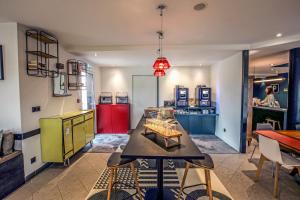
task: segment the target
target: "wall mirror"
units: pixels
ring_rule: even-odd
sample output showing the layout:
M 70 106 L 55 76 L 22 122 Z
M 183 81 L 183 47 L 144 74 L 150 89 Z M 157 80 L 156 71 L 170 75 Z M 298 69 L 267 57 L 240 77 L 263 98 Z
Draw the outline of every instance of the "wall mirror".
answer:
M 53 78 L 53 96 L 56 97 L 69 96 L 72 94 L 68 94 L 67 91 L 67 86 L 66 88 L 67 82 L 67 74 L 63 72 L 62 72 L 58 74 L 60 75 L 58 76 Z

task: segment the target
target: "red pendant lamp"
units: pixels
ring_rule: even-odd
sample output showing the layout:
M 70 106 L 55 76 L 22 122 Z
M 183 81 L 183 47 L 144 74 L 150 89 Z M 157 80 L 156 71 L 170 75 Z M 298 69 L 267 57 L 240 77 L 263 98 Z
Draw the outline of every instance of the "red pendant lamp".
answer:
M 170 65 L 168 61 L 165 57 L 158 57 L 155 62 L 153 66 L 154 69 L 161 69 L 166 70 L 170 68 Z
M 162 56 L 162 41 L 164 37 L 162 29 L 163 25 L 163 10 L 166 9 L 166 5 L 162 4 L 158 6 L 159 11 L 160 9 L 161 23 L 161 30 L 157 32 L 159 41 L 159 48 L 158 50 L 159 56 L 155 61 L 153 65 L 154 72 L 154 76 L 161 77 L 161 76 L 165 76 L 165 70 L 169 69 L 171 66 L 167 59 L 167 58 Z
M 157 77 L 160 77 L 165 76 L 165 71 L 162 69 L 157 69 L 155 70 L 153 75 Z

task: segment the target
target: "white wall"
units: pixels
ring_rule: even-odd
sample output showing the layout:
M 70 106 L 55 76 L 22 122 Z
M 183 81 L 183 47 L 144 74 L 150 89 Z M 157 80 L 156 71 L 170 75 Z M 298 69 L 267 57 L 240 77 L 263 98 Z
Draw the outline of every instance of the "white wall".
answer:
M 201 84 L 205 84 L 210 87 L 210 67 L 174 67 L 167 71 L 166 76 L 160 78 L 160 105 L 163 105 L 163 100 L 170 100 L 174 98 L 174 87 L 179 84 L 190 88 L 190 97 L 193 98 L 194 96 L 194 89 L 197 85 Z M 101 92 L 113 92 L 113 94 L 119 91 L 124 91 L 128 92 L 129 98 L 131 103 L 132 95 L 132 75 L 152 75 L 153 71 L 152 67 L 144 68 L 146 67 L 124 67 L 120 68 L 114 67 L 101 68 Z M 96 96 L 97 99 L 100 96 Z
M 212 66 L 211 75 L 211 83 L 213 94 L 213 98 L 217 104 L 217 111 L 219 115 L 217 122 L 216 135 L 238 151 L 240 146 L 240 129 L 241 111 L 242 71 L 242 52 L 240 52 Z M 226 132 L 223 130 L 226 129 Z
M 65 112 L 79 110 L 80 108 L 80 103 L 77 103 L 76 99 L 80 98 L 80 91 L 67 91 L 72 94 L 72 96 L 64 97 L 53 97 L 52 79 L 47 77 L 48 78 L 42 78 L 38 77 L 28 76 L 26 72 L 26 64 L 25 43 L 26 45 L 25 36 L 25 32 L 28 28 L 22 25 L 18 25 L 18 33 L 19 55 L 19 65 L 20 85 L 21 103 L 22 125 L 22 131 L 25 132 L 33 130 L 39 128 L 39 120 L 41 117 L 45 117 L 58 114 L 61 114 Z M 65 72 L 66 70 L 66 63 L 68 59 L 75 58 L 75 56 L 68 53 L 60 46 L 59 49 L 59 62 L 65 64 Z M 41 106 L 41 111 L 39 112 L 32 113 L 31 108 L 34 106 Z
M 17 23 L 0 23 L 0 46 L 1 44 L 3 49 L 4 73 L 4 80 L 0 80 L 0 129 L 14 129 L 21 130 L 21 116 L 20 111 L 19 78 L 18 52 L 17 29 Z
M 39 128 L 39 120 L 41 117 L 45 117 L 64 113 L 65 112 L 80 110 L 80 103 L 77 103 L 77 99 L 80 99 L 80 91 L 67 91 L 73 96 L 63 97 L 53 97 L 52 78 L 44 78 L 28 76 L 26 72 L 25 36 L 25 32 L 28 28 L 22 25 L 18 25 L 18 36 L 19 58 L 19 67 L 21 106 L 21 113 L 22 133 L 37 129 Z M 44 164 L 41 160 L 41 152 L 40 135 L 36 135 L 22 141 L 22 149 L 24 156 L 24 160 L 25 176 L 26 176 L 33 172 Z M 76 58 L 75 56 L 68 53 L 60 45 L 59 50 L 59 62 L 65 64 L 65 72 L 66 70 L 66 63 L 68 59 Z M 41 111 L 39 112 L 32 113 L 32 106 L 41 106 Z M 31 165 L 30 159 L 35 156 L 37 161 Z
M 151 67 L 147 68 L 131 67 L 102 67 L 101 70 L 101 92 L 112 92 L 114 96 L 117 92 L 128 92 L 129 100 L 131 104 L 132 96 L 132 75 L 152 75 L 152 69 Z M 100 98 L 96 95 L 96 99 Z M 115 101 L 115 97 L 113 100 Z
M 163 101 L 166 100 L 173 100 L 174 98 L 174 89 L 176 85 L 182 85 L 189 88 L 189 98 L 195 98 L 195 87 L 198 85 L 203 85 L 210 86 L 211 84 L 210 75 L 210 71 L 211 71 L 210 67 L 174 67 L 167 71 L 166 76 L 160 78 L 160 105 L 163 105 Z
M 194 97 L 194 89 L 197 85 L 201 84 L 205 84 L 210 87 L 210 67 L 173 67 L 167 71 L 166 76 L 160 78 L 160 92 L 159 90 L 160 99 L 159 97 L 160 106 L 162 106 L 164 100 L 170 100 L 174 99 L 174 87 L 179 84 L 190 88 L 190 98 Z M 128 92 L 129 102 L 132 103 L 132 75 L 148 75 L 152 76 L 153 72 L 152 67 L 144 68 L 146 67 L 124 67 L 120 68 L 114 67 L 108 67 L 104 68 L 101 68 L 100 85 L 101 83 L 101 92 L 113 92 L 113 96 L 118 92 L 122 91 Z M 131 106 L 131 115 L 133 118 L 133 110 Z M 100 94 L 96 95 L 96 99 L 99 99 L 99 95 Z M 143 96 L 143 92 L 139 95 Z M 146 93 L 148 91 L 143 91 Z
M 101 91 L 101 68 L 99 67 L 94 67 L 93 70 L 93 75 L 94 73 L 93 79 L 94 77 L 94 82 L 95 98 L 96 104 L 98 104 L 98 99 L 100 95 Z

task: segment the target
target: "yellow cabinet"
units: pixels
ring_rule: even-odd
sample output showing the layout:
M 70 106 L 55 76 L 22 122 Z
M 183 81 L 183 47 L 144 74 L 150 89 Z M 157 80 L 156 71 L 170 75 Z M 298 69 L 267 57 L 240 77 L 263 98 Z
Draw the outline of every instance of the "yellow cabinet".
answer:
M 87 119 L 85 122 L 85 126 L 86 136 L 85 140 L 86 138 L 86 143 L 88 143 L 88 142 L 93 140 L 94 138 L 94 118 L 89 118 L 91 119 Z
M 69 158 L 72 154 L 73 156 L 73 139 L 72 128 L 72 124 L 71 120 L 67 120 L 63 122 L 63 134 L 64 132 L 63 138 L 64 146 L 65 158 Z
M 81 148 L 85 146 L 86 143 L 85 138 L 86 137 L 85 130 L 85 126 L 84 122 L 80 122 L 82 123 L 75 124 L 73 127 L 73 137 L 74 151 L 76 152 L 81 149 Z
M 87 111 L 81 111 L 69 113 L 64 113 L 66 114 L 45 118 L 40 118 L 41 137 L 42 159 L 43 162 L 63 162 L 68 161 L 68 159 L 82 148 L 89 142 L 94 138 L 94 113 L 92 109 Z

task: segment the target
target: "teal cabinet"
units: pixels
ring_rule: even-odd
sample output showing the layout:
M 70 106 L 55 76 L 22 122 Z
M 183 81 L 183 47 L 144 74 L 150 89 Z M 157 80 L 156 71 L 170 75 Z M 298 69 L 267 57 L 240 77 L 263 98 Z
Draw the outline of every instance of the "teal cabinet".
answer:
M 175 117 L 176 119 L 184 129 L 185 131 L 189 132 L 189 126 L 190 124 L 189 119 L 189 115 L 187 114 L 175 114 Z
M 178 121 L 188 134 L 197 135 L 213 135 L 215 134 L 216 120 L 217 114 L 189 114 L 185 113 L 187 114 L 175 114 L 175 117 L 177 121 Z

